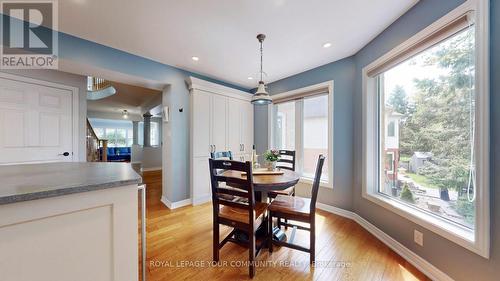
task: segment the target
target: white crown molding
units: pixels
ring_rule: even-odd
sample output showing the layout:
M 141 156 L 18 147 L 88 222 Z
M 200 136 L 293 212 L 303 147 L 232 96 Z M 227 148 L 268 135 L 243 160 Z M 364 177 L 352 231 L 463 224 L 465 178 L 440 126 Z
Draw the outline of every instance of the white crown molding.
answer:
M 349 219 L 354 221 L 365 229 L 403 258 L 414 266 L 432 280 L 453 281 L 453 279 L 445 273 L 406 247 L 359 215 L 353 212 L 336 207 L 320 203 L 317 203 L 317 208 Z
M 194 90 L 204 91 L 215 94 L 223 95 L 228 97 L 241 99 L 244 100 L 251 101 L 252 95 L 251 93 L 239 90 L 211 82 L 190 76 L 186 81 L 187 82 L 190 93 Z

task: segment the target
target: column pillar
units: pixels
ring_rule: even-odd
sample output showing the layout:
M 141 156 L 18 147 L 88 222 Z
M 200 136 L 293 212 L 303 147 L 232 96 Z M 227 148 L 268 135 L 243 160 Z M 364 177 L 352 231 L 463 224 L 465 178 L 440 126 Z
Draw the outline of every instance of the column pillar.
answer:
M 152 115 L 148 112 L 143 115 L 144 121 L 144 143 L 144 147 L 150 147 L 151 145 L 150 131 L 151 125 L 151 119 Z
M 139 122 L 137 121 L 132 121 L 133 125 L 133 145 L 138 145 L 138 132 L 139 132 L 138 130 L 139 126 L 138 128 Z

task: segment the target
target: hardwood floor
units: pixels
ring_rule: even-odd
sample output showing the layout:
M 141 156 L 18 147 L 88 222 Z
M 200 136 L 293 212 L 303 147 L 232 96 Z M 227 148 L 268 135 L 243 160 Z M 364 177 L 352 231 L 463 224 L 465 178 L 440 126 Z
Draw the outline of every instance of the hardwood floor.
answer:
M 212 265 L 212 215 L 211 202 L 196 207 L 188 206 L 170 211 L 161 201 L 161 172 L 145 172 L 144 181 L 147 185 L 147 252 L 148 280 L 249 280 L 246 263 L 248 256 L 247 249 L 231 243 L 224 246 L 220 253 L 221 260 L 219 266 Z M 356 223 L 348 219 L 319 210 L 316 215 L 317 234 L 316 239 L 316 260 L 318 265 L 314 268 L 310 267 L 308 254 L 290 249 L 276 247 L 270 256 L 266 248 L 258 255 L 256 275 L 253 280 L 371 280 L 429 280 L 428 278 Z M 308 232 L 298 231 L 294 242 L 308 247 Z M 230 230 L 221 228 L 221 237 Z

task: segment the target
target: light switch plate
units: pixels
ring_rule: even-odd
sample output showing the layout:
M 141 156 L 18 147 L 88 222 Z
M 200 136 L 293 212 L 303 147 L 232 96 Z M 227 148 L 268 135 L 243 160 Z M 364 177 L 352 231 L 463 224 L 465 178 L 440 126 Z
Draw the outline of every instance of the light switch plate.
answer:
M 414 230 L 414 242 L 419 245 L 422 246 L 423 246 L 423 233 L 417 230 Z

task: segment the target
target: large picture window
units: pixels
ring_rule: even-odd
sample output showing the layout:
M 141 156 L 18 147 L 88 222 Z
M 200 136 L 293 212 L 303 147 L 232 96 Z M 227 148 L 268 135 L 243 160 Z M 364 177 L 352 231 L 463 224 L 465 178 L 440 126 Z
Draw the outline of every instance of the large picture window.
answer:
M 488 141 L 488 102 L 483 69 L 485 61 L 483 49 L 484 38 L 476 33 L 479 23 L 474 22 L 474 13 L 464 8 L 464 12 L 456 11 L 455 18 L 442 19 L 393 51 L 364 69 L 365 96 L 364 100 L 365 116 L 365 164 L 363 193 L 364 197 L 392 210 L 484 256 L 488 255 L 488 207 Z
M 322 154 L 328 158 L 331 154 L 332 144 L 332 132 L 331 128 L 332 120 L 331 111 L 329 110 L 332 97 L 329 93 L 329 88 L 324 86 L 319 90 L 312 92 L 305 90 L 303 92 L 297 90 L 290 94 L 285 93 L 282 97 L 277 99 L 272 107 L 272 147 L 277 149 L 296 150 L 297 162 L 296 169 L 300 174 L 303 180 L 311 181 L 314 177 L 318 155 Z M 324 163 L 321 179 L 324 185 L 331 186 L 331 164 L 329 164 L 334 162 L 329 160 Z

